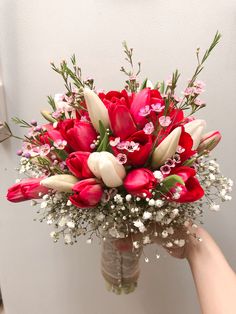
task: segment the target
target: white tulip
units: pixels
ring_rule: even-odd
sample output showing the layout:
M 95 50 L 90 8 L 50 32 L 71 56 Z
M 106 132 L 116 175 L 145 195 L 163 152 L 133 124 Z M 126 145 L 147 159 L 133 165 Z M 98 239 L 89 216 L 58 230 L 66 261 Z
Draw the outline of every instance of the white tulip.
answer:
M 205 120 L 197 119 L 196 119 L 184 125 L 185 131 L 190 134 L 193 140 L 193 145 L 192 149 L 194 150 L 198 147 L 202 137 L 203 132 L 206 126 L 206 124 Z
M 97 178 L 101 179 L 101 177 L 99 169 L 99 163 L 101 155 L 100 154 L 102 153 L 98 152 L 94 152 L 90 154 L 88 159 L 87 162 L 88 166 L 90 170 Z
M 124 166 L 118 162 L 118 161 L 114 155 L 108 152 L 93 152 L 95 153 L 91 153 L 88 159 L 88 166 L 91 171 L 97 178 L 102 179 L 102 180 L 106 186 L 111 187 L 116 187 L 121 186 L 126 175 L 126 172 Z
M 178 146 L 178 145 L 182 130 L 181 127 L 177 127 L 160 143 L 154 151 L 152 157 L 152 166 L 156 169 L 165 163 L 166 160 L 174 155 Z
M 66 175 L 60 174 L 62 175 L 57 175 L 51 176 L 42 180 L 40 184 L 48 188 L 61 192 L 71 192 L 73 187 L 78 181 L 78 179 L 72 175 Z
M 84 88 L 84 96 L 89 115 L 90 118 L 93 125 L 95 129 L 99 132 L 99 122 L 100 120 L 103 124 L 106 129 L 107 128 L 109 127 L 109 120 L 108 111 L 106 107 L 96 93 L 92 91 L 92 90 L 88 88 Z

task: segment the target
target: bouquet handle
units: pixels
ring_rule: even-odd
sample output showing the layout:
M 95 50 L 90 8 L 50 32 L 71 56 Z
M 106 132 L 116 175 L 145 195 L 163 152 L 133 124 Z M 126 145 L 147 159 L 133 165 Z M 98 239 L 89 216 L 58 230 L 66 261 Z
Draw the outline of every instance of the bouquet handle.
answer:
M 135 249 L 131 251 L 119 251 L 114 242 L 117 240 L 113 238 L 106 238 L 102 245 L 102 256 L 101 260 L 102 274 L 104 278 L 107 285 L 108 290 L 113 292 L 117 294 L 121 294 L 123 293 L 127 294 L 133 292 L 137 286 L 138 279 L 140 273 L 139 262 L 142 251 L 142 247 Z

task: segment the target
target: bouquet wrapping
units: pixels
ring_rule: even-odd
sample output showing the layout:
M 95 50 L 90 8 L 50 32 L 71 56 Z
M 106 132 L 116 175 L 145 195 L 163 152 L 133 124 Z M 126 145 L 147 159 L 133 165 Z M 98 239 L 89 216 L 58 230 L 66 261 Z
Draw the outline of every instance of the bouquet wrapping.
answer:
M 72 68 L 63 60 L 59 66 L 52 63 L 53 70 L 62 76 L 67 91 L 48 98 L 51 110 L 42 110 L 42 116 L 47 120 L 43 124 L 35 120 L 28 122 L 19 118 L 13 118 L 14 122 L 29 130 L 24 137 L 22 148 L 16 153 L 21 157 L 19 169 L 20 177 L 7 193 L 7 199 L 12 202 L 31 200 L 32 206 L 37 206 L 40 220 L 54 227 L 50 234 L 56 243 L 62 235 L 66 244 L 75 244 L 79 236 L 85 235 L 89 244 L 96 236 L 102 240 L 102 273 L 110 290 L 118 294 L 132 292 L 137 285 L 139 274 L 139 260 L 145 245 L 149 244 L 154 236 L 162 239 L 168 249 L 185 246 L 185 238 L 181 238 L 176 231 L 190 222 L 201 222 L 203 211 L 207 207 L 214 211 L 220 210 L 218 201 L 226 201 L 231 199 L 232 181 L 221 174 L 218 162 L 210 157 L 210 153 L 220 141 L 221 135 L 219 131 L 206 131 L 206 120 L 196 118 L 195 113 L 207 105 L 199 97 L 204 92 L 205 84 L 197 79 L 204 66 L 205 62 L 221 37 L 217 32 L 211 44 L 201 58 L 199 48 L 196 53 L 198 62 L 194 73 L 181 95 L 177 95 L 176 88 L 180 75 L 177 69 L 168 80 L 154 84 L 149 80 L 139 81 L 140 66 L 135 70 L 133 59 L 133 51 L 124 42 L 124 50 L 130 69 L 124 67 L 120 69 L 127 77 L 124 89 L 105 92 L 97 89 L 92 78 L 84 79 L 74 56 L 71 57 Z M 117 242 L 129 238 L 133 247 L 129 250 L 117 250 Z M 9 136 L 14 136 L 8 125 Z

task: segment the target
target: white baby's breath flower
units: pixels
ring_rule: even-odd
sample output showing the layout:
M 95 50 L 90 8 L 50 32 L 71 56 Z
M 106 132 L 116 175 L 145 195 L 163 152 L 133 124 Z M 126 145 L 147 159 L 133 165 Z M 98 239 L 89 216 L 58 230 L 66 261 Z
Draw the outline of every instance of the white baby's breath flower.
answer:
M 41 208 L 44 209 L 46 208 L 48 204 L 47 201 L 43 201 L 40 205 Z
M 105 217 L 106 216 L 102 213 L 100 213 L 96 215 L 96 219 L 99 221 L 103 221 Z
M 75 226 L 75 222 L 73 221 L 69 221 L 65 224 L 71 229 L 73 229 Z
M 137 249 L 138 247 L 139 249 L 139 245 L 140 246 L 138 241 L 134 241 L 133 243 L 133 247 Z
M 143 223 L 140 219 L 137 220 L 133 222 L 135 223 L 133 223 L 135 227 L 137 227 L 141 233 L 145 232 L 146 230 L 146 229 Z
M 147 211 L 146 210 L 143 214 L 143 219 L 146 220 L 150 219 L 152 217 L 152 213 Z
M 131 201 L 132 197 L 130 194 L 127 194 L 126 197 L 125 197 L 127 202 Z
M 155 200 L 154 199 L 150 199 L 148 203 L 150 207 L 151 206 L 154 206 L 155 204 Z
M 163 211 L 158 211 L 156 214 L 156 219 L 155 217 L 156 222 L 158 222 L 162 221 L 165 215 Z
M 153 172 L 154 177 L 158 180 L 161 181 L 163 180 L 163 175 L 161 171 L 156 170 L 156 171 Z
M 53 231 L 50 233 L 50 237 L 55 238 L 57 234 L 55 231 Z
M 170 216 L 173 220 L 179 213 L 179 209 L 178 208 L 174 208 L 170 214 Z
M 64 216 L 62 216 L 58 223 L 58 224 L 60 227 L 64 227 L 65 226 L 67 222 L 67 218 Z
M 163 200 L 159 200 L 161 199 L 155 201 L 155 206 L 160 208 L 160 206 L 161 208 L 164 204 Z
M 161 235 L 162 235 L 163 238 L 167 238 L 168 236 L 168 232 L 165 230 L 163 230 Z
M 114 201 L 118 204 L 122 204 L 123 203 L 123 199 L 121 195 L 119 194 L 118 194 L 114 196 Z
M 210 209 L 213 211 L 219 211 L 220 209 L 220 205 L 213 203 L 210 205 Z
M 68 244 L 72 243 L 72 239 L 70 234 L 66 234 L 64 237 L 64 240 L 66 244 Z

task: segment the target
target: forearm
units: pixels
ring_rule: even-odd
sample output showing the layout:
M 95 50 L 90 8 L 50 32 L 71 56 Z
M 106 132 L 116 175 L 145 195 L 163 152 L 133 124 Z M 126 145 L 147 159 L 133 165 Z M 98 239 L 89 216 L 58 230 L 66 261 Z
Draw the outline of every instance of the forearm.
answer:
M 232 314 L 236 313 L 236 276 L 235 274 L 227 262 L 219 248 L 207 232 L 200 228 L 199 229 L 199 236 L 204 240 L 200 243 L 192 243 L 189 245 L 187 257 L 189 263 L 192 271 L 200 302 L 203 314 Z

